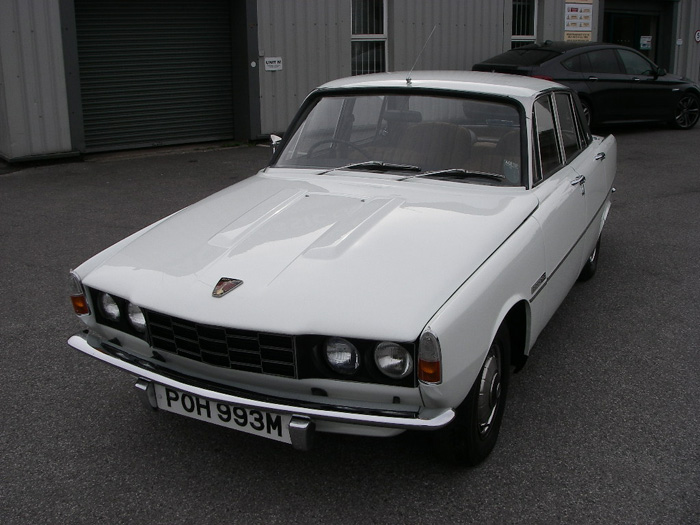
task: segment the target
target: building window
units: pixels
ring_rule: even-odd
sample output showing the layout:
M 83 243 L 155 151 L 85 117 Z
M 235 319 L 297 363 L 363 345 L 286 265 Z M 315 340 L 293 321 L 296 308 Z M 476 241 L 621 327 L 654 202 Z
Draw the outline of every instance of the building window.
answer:
M 352 0 L 352 54 L 351 67 L 352 75 L 358 75 L 386 71 L 387 38 L 386 33 L 386 0 Z
M 513 0 L 512 29 L 512 33 L 511 48 L 516 48 L 536 41 L 537 0 Z

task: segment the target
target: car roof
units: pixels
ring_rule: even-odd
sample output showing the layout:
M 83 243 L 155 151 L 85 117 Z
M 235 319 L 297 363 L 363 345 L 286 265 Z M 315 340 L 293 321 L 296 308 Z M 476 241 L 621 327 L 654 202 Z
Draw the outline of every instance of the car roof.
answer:
M 608 48 L 625 48 L 625 46 L 600 42 L 587 42 L 581 43 L 561 41 L 552 41 L 548 40 L 541 43 L 536 43 L 530 44 L 509 50 L 510 51 L 528 50 L 533 49 L 545 50 L 562 53 L 577 49 L 601 47 Z
M 479 94 L 487 94 L 513 97 L 518 98 L 529 98 L 544 91 L 555 88 L 563 89 L 559 84 L 531 77 L 494 73 L 466 71 L 412 71 L 408 82 L 409 72 L 382 73 L 354 76 L 331 81 L 319 87 L 318 91 L 344 89 L 401 88 L 407 89 L 414 88 L 434 89 Z

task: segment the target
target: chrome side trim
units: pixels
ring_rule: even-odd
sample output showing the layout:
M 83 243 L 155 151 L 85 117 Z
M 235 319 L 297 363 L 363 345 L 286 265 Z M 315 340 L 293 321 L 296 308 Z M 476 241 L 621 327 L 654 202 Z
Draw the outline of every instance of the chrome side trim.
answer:
M 454 410 L 449 408 L 433 409 L 422 408 L 418 412 L 406 411 L 379 411 L 373 408 L 370 414 L 359 411 L 349 412 L 342 407 L 329 405 L 322 408 L 295 406 L 292 400 L 287 404 L 254 399 L 224 393 L 208 388 L 199 387 L 166 376 L 153 370 L 141 366 L 136 362 L 130 362 L 108 354 L 90 345 L 87 340 L 87 335 L 82 332 L 69 337 L 68 344 L 73 348 L 133 375 L 143 381 L 137 383 L 137 387 L 144 392 L 148 399 L 148 382 L 153 382 L 217 402 L 224 402 L 247 408 L 254 408 L 275 413 L 292 415 L 294 420 L 306 419 L 310 421 L 319 420 L 337 423 L 352 424 L 409 430 L 435 430 L 448 424 L 455 416 Z M 304 425 L 299 421 L 295 428 L 300 428 Z M 308 427 L 304 432 L 309 433 Z

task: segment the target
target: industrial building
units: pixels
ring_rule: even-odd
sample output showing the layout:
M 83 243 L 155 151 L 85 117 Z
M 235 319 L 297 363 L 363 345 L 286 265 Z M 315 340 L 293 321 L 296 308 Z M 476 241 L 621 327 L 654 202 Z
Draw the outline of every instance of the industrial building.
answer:
M 639 49 L 667 71 L 700 80 L 700 1 L 689 0 L 196 0 L 0 0 L 0 157 L 11 162 L 115 150 L 223 140 L 256 140 L 284 130 L 308 91 L 333 78 L 379 71 L 418 69 L 470 69 L 474 63 L 525 43 L 544 40 L 599 41 L 618 43 Z

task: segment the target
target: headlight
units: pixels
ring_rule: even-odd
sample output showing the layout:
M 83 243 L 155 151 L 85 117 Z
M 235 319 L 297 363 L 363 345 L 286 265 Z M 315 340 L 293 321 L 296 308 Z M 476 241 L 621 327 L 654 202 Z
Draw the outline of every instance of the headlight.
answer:
M 128 318 L 129 322 L 134 329 L 138 332 L 142 334 L 146 332 L 146 323 L 145 316 L 141 308 L 129 302 L 127 310 Z
M 397 343 L 389 342 L 381 342 L 376 347 L 374 353 L 374 360 L 379 370 L 386 375 L 394 379 L 402 379 L 411 373 L 413 369 L 413 359 L 410 353 L 403 347 Z
M 333 371 L 346 375 L 352 375 L 359 369 L 360 363 L 360 354 L 356 347 L 351 343 L 344 339 L 336 337 L 331 337 L 325 341 L 324 356 L 326 361 Z
M 108 320 L 114 322 L 118 322 L 120 319 L 120 312 L 119 307 L 113 297 L 105 293 L 100 293 L 98 300 L 98 306 L 102 315 Z

